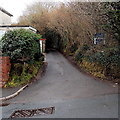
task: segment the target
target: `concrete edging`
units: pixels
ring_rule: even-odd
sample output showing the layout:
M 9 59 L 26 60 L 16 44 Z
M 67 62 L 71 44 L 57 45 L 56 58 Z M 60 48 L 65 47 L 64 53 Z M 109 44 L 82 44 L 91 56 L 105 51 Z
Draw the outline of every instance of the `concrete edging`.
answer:
M 28 87 L 28 84 L 26 85 L 21 88 L 16 92 L 6 97 L 0 98 L 0 101 L 7 100 L 12 98 L 16 96 L 21 92 L 27 87 Z
M 21 88 L 16 92 L 8 96 L 0 98 L 0 101 L 5 101 L 13 98 L 20 94 L 21 92 L 33 82 L 36 80 L 31 80 L 33 81 L 27 84 Z M 44 62 L 44 63 L 40 69 L 38 73 L 34 79 L 38 79 L 37 78 L 40 74 L 40 78 L 45 71 L 48 63 L 46 62 Z

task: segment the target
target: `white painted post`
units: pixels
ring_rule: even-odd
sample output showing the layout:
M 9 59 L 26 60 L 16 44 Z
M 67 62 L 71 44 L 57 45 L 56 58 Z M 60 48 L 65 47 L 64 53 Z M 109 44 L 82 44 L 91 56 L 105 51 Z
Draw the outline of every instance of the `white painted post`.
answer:
M 42 47 L 42 40 L 40 40 L 40 44 L 41 54 L 43 52 Z

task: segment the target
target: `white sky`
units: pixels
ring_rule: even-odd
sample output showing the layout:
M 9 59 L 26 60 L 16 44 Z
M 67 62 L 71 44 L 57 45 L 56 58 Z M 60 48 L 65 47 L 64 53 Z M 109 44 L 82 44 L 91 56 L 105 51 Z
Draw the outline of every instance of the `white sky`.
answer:
M 22 15 L 23 11 L 26 9 L 27 5 L 29 5 L 37 1 L 46 2 L 59 2 L 59 1 L 63 2 L 65 0 L 0 0 L 0 6 L 2 7 L 13 15 L 12 20 L 12 22 L 16 22 L 19 16 Z

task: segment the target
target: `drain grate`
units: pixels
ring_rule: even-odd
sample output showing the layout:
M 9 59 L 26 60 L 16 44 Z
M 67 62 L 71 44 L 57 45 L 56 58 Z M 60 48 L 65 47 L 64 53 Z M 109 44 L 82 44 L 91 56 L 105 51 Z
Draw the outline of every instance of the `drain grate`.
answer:
M 53 114 L 55 111 L 55 107 L 50 107 L 48 108 L 42 108 L 38 109 L 24 110 L 18 110 L 13 113 L 10 117 L 11 118 L 26 118 L 31 117 L 37 115 L 49 114 Z

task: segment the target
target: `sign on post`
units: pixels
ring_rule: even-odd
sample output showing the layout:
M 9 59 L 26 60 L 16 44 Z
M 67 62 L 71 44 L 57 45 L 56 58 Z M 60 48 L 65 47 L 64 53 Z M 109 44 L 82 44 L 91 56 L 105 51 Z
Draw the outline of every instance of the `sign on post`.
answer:
M 96 44 L 96 45 L 101 43 L 105 44 L 104 35 L 103 33 L 96 33 L 94 36 L 94 44 Z

